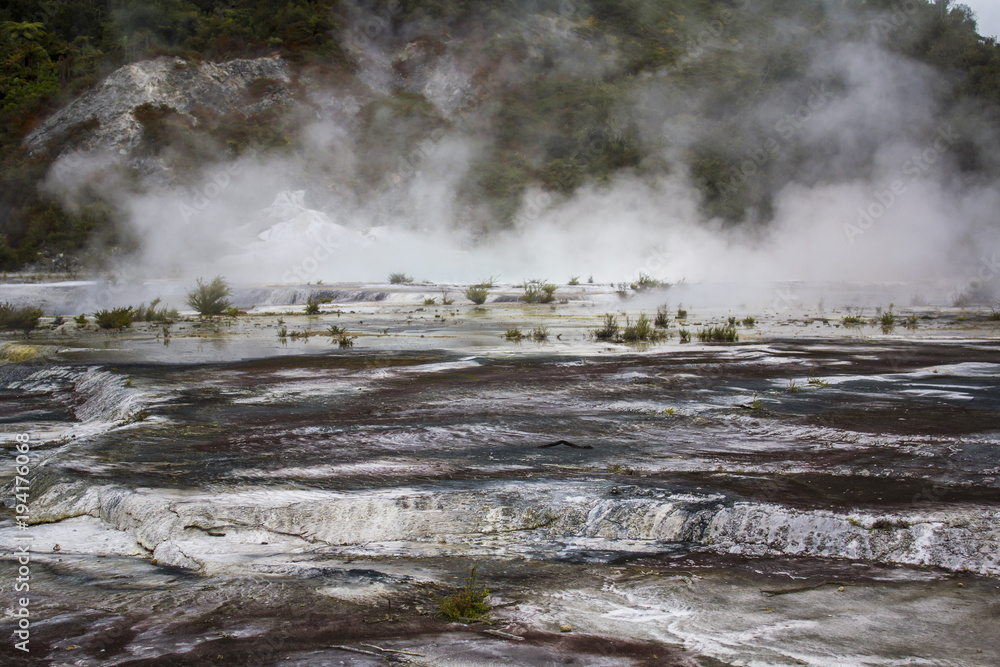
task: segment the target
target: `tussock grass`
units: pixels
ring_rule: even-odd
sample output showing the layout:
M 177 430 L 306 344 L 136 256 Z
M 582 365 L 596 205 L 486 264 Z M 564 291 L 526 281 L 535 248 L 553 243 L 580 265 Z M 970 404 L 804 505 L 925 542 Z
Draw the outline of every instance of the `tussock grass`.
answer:
M 605 341 L 611 341 L 617 339 L 619 331 L 619 326 L 617 322 L 617 317 L 613 314 L 607 312 L 604 316 L 604 322 L 602 327 L 593 332 L 594 337 L 598 340 Z
M 464 586 L 447 596 L 438 599 L 438 610 L 449 621 L 456 622 L 471 623 L 488 619 L 490 607 L 487 602 L 490 592 L 485 586 L 480 586 L 476 574 L 476 566 L 473 566 L 464 582 Z
M 739 341 L 739 337 L 735 327 L 732 323 L 725 326 L 715 326 L 704 328 L 698 334 L 699 339 L 703 342 L 726 342 L 730 343 Z
M 42 317 L 43 312 L 40 308 L 33 306 L 15 306 L 7 302 L 0 304 L 0 330 L 19 330 L 26 334 L 30 333 L 37 326 L 38 320 Z

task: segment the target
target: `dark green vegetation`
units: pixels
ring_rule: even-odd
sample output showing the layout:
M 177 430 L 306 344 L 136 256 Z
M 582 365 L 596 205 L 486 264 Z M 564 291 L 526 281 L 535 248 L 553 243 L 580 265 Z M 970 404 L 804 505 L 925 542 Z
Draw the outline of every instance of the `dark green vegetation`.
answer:
M 131 326 L 135 318 L 135 314 L 132 307 L 119 307 L 110 310 L 106 309 L 94 313 L 95 320 L 99 327 L 103 329 L 123 329 Z
M 469 623 L 488 619 L 490 607 L 487 602 L 490 592 L 485 586 L 481 586 L 477 580 L 476 566 L 473 566 L 464 582 L 464 586 L 451 594 L 438 600 L 439 611 L 448 621 Z
M 464 293 L 465 298 L 473 302 L 474 304 L 479 305 L 483 304 L 486 300 L 488 295 L 488 291 L 486 287 L 478 286 L 469 286 Z
M 231 289 L 223 278 L 218 276 L 208 283 L 204 283 L 202 279 L 198 277 L 196 287 L 187 293 L 187 304 L 202 316 L 212 316 L 224 314 L 231 306 L 227 298 L 231 293 Z
M 413 283 L 414 279 L 404 273 L 396 272 L 398 273 L 390 273 L 389 280 L 390 284 L 408 284 Z
M 620 327 L 616 316 L 609 313 L 604 315 L 604 321 L 601 327 L 592 332 L 596 340 L 630 343 L 651 342 L 665 339 L 668 335 L 659 327 L 655 326 L 653 321 L 645 313 L 641 313 L 634 321 L 629 317 L 625 316 L 625 327 Z
M 134 320 L 142 322 L 170 323 L 176 320 L 179 316 L 177 309 L 169 309 L 165 307 L 157 308 L 160 302 L 160 298 L 152 299 L 148 307 L 143 303 L 133 309 Z
M 362 197 L 389 188 L 407 175 L 415 148 L 446 130 L 489 139 L 461 179 L 457 202 L 471 212 L 461 223 L 487 231 L 513 225 L 528 187 L 539 187 L 557 197 L 587 184 L 601 184 L 624 170 L 642 176 L 690 173 L 702 194 L 705 213 L 735 223 L 766 223 L 777 191 L 792 179 L 812 183 L 868 173 L 876 150 L 845 161 L 804 143 L 793 122 L 787 134 L 774 123 L 807 101 L 813 86 L 825 86 L 834 97 L 847 82 L 816 78 L 809 52 L 820 42 L 861 43 L 876 33 L 886 49 L 933 67 L 946 83 L 936 104 L 938 123 L 953 122 L 959 136 L 950 154 L 965 174 L 994 176 L 999 168 L 980 136 L 1000 131 L 1000 51 L 994 41 L 980 39 L 965 7 L 944 1 L 914 0 L 898 25 L 879 26 L 902 5 L 892 0 L 771 2 L 615 0 L 506 0 L 446 0 L 387 2 L 372 0 L 6 0 L 0 7 L 0 269 L 11 270 L 65 253 L 80 255 L 91 245 L 132 249 L 137 242 L 122 227 L 123 212 L 104 194 L 84 188 L 71 208 L 38 187 L 58 153 L 81 145 L 95 128 L 90 120 L 69 129 L 55 148 L 28 156 L 20 141 L 47 116 L 124 64 L 165 54 L 182 56 L 190 62 L 279 54 L 291 63 L 295 78 L 305 74 L 335 90 L 352 93 L 362 89 L 349 48 L 374 40 L 394 53 L 411 43 L 414 55 L 392 64 L 400 78 L 414 77 L 431 58 L 447 52 L 471 64 L 474 91 L 457 117 L 448 117 L 418 93 L 402 89 L 362 97 L 353 149 L 359 160 L 352 184 Z M 167 108 L 147 104 L 135 111 L 144 133 L 141 150 L 168 158 L 178 180 L 221 152 L 233 157 L 249 151 L 286 152 L 305 145 L 294 109 L 274 108 L 249 115 L 191 119 Z M 699 129 L 682 147 L 668 121 L 682 116 Z M 777 99 L 783 114 L 766 120 L 755 112 Z M 746 177 L 747 161 L 764 147 L 765 158 L 754 160 L 754 177 Z M 261 94 L 271 84 L 260 79 L 248 93 Z M 661 155 L 673 148 L 680 164 L 668 164 Z M 808 162 L 830 164 L 826 171 L 802 169 Z M 777 140 L 781 159 L 767 147 Z
M 524 292 L 522 296 L 522 300 L 527 303 L 551 303 L 554 299 L 554 294 L 557 289 L 556 285 L 548 283 L 544 280 L 534 280 L 526 281 L 521 285 Z
M 36 327 L 39 319 L 43 314 L 42 309 L 31 306 L 15 306 L 9 303 L 2 303 L 0 306 L 0 330 L 20 330 L 27 334 Z
M 731 323 L 724 326 L 713 326 L 705 328 L 699 331 L 698 338 L 703 342 L 737 342 L 739 337 L 734 324 Z

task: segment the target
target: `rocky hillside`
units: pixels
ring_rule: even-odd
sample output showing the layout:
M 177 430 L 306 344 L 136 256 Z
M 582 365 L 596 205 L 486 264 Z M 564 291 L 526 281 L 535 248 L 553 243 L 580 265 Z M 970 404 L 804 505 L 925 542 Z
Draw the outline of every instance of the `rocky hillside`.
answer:
M 60 150 L 60 140 L 75 127 L 88 124 L 93 128 L 81 135 L 78 147 L 87 152 L 110 150 L 131 154 L 139 147 L 144 135 L 144 119 L 157 110 L 166 110 L 194 126 L 198 123 L 197 115 L 208 113 L 254 115 L 273 107 L 291 104 L 292 98 L 288 87 L 289 67 L 281 58 L 238 59 L 221 63 L 191 62 L 175 57 L 160 57 L 131 64 L 119 69 L 45 120 L 25 138 L 24 145 L 31 155 L 50 149 Z

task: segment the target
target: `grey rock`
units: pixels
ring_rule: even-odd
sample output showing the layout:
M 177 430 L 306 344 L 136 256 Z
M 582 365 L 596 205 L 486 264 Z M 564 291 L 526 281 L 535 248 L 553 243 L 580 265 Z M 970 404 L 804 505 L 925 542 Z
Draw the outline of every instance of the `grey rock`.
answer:
M 118 69 L 101 82 L 46 120 L 24 140 L 29 152 L 35 153 L 43 149 L 74 125 L 94 118 L 101 124 L 84 142 L 83 148 L 89 151 L 112 150 L 128 156 L 141 138 L 142 129 L 133 112 L 139 106 L 148 103 L 168 106 L 187 116 L 197 105 L 221 113 L 237 111 L 248 115 L 269 107 L 292 103 L 292 94 L 287 84 L 290 80 L 288 63 L 277 57 L 235 60 L 220 63 L 187 61 L 176 57 L 162 57 L 134 63 Z M 243 95 L 251 83 L 264 78 L 281 82 L 252 100 Z

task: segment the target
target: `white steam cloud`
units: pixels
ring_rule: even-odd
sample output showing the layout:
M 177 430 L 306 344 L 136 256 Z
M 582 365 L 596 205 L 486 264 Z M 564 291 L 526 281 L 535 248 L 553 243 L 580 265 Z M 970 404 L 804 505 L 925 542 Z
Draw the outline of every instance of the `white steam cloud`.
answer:
M 510 281 L 540 277 L 561 282 L 574 274 L 605 282 L 634 279 L 640 271 L 667 280 L 730 282 L 806 281 L 897 282 L 932 280 L 955 284 L 968 280 L 997 251 L 1000 192 L 995 182 L 970 181 L 960 175 L 954 126 L 943 117 L 939 102 L 948 89 L 935 70 L 884 50 L 877 29 L 864 41 L 815 40 L 808 77 L 757 103 L 746 125 L 765 129 L 768 140 L 752 146 L 733 178 L 741 184 L 766 188 L 780 175 L 769 224 L 730 225 L 703 215 L 700 192 L 677 158 L 706 136 L 695 111 L 708 104 L 707 97 L 676 91 L 668 75 L 637 82 L 632 98 L 618 101 L 638 122 L 647 145 L 657 146 L 670 174 L 654 178 L 623 170 L 608 183 L 586 185 L 569 197 L 528 189 L 515 229 L 477 237 L 466 231 L 469 212 L 457 194 L 464 175 L 477 158 L 490 154 L 490 138 L 477 133 L 497 110 L 487 104 L 464 115 L 459 104 L 469 90 L 471 69 L 450 53 L 425 73 L 419 84 L 453 124 L 408 154 L 395 186 L 364 198 L 351 185 L 360 178 L 355 116 L 363 103 L 352 93 L 335 90 L 312 91 L 312 116 L 301 128 L 308 147 L 302 154 L 252 157 L 205 166 L 198 187 L 151 186 L 139 194 L 107 175 L 108 155 L 94 155 L 73 169 L 54 167 L 49 185 L 70 200 L 82 186 L 99 188 L 117 201 L 141 245 L 127 267 L 129 274 L 154 278 L 184 278 L 220 274 L 241 282 L 382 281 L 394 270 L 432 281 L 472 282 L 493 274 Z M 386 86 L 384 58 L 364 62 L 371 85 Z M 809 158 L 794 174 L 781 174 L 790 150 L 806 151 Z M 579 62 L 567 48 L 563 66 L 571 71 Z M 585 56 L 596 64 L 603 56 L 589 50 Z M 696 57 L 714 57 L 711 48 Z

